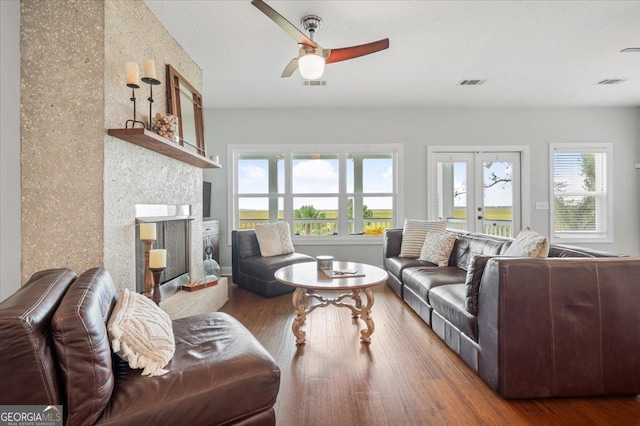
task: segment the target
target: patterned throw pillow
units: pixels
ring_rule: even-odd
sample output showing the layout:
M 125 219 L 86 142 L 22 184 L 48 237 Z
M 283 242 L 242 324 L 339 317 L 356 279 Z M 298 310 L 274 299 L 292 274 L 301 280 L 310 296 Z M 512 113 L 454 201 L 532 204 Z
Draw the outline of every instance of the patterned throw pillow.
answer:
M 288 222 L 278 222 L 276 223 L 255 225 L 255 231 L 262 257 L 268 257 L 285 254 L 293 253 L 295 250 L 291 239 L 289 226 Z
M 420 255 L 419 260 L 431 262 L 441 267 L 448 266 L 449 258 L 456 240 L 456 236 L 453 234 L 441 232 L 429 232 L 426 236 Z
M 436 233 L 445 233 L 447 221 L 414 220 L 405 219 L 404 224 L 402 238 L 400 257 L 414 258 L 414 259 L 419 257 L 428 232 Z
M 169 371 L 163 369 L 173 357 L 175 350 L 175 341 L 172 326 L 172 322 L 169 315 L 148 298 L 140 294 L 122 288 L 117 303 L 108 322 L 107 329 L 112 345 L 112 349 L 119 357 L 128 362 L 132 369 L 144 369 L 141 374 L 148 376 L 159 376 L 165 374 Z
M 543 236 L 537 233 L 528 226 L 521 231 L 520 232 L 512 243 L 503 254 L 507 256 L 534 257 L 548 257 L 549 245 L 547 239 Z

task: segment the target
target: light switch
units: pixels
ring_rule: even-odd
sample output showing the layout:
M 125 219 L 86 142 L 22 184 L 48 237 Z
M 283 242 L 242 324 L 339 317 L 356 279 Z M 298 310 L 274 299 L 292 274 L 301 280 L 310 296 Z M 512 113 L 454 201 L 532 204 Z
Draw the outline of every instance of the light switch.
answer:
M 536 202 L 536 209 L 539 210 L 548 210 L 549 208 L 549 203 L 547 202 Z

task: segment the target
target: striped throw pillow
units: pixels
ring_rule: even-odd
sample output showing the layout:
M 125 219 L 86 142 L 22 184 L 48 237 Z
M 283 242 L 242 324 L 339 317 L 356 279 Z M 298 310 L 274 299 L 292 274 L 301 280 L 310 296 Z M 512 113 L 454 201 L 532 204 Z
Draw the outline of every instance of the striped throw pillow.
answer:
M 417 259 L 421 254 L 421 250 L 428 232 L 445 232 L 447 222 L 445 221 L 415 220 L 405 219 L 403 230 L 400 257 L 415 258 Z

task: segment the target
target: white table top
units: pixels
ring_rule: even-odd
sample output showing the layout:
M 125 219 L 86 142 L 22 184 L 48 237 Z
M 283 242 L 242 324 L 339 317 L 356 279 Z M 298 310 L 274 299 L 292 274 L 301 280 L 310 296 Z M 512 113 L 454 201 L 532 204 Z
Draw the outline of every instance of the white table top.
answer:
M 295 264 L 283 267 L 276 271 L 275 276 L 276 280 L 284 284 L 296 287 L 324 290 L 349 290 L 370 287 L 385 282 L 388 278 L 387 272 L 378 267 L 361 263 L 353 262 L 333 261 L 333 271 L 346 270 L 356 270 L 358 275 L 364 274 L 364 276 L 347 276 L 336 278 L 327 278 L 324 274 L 317 272 L 317 263 L 314 261 Z

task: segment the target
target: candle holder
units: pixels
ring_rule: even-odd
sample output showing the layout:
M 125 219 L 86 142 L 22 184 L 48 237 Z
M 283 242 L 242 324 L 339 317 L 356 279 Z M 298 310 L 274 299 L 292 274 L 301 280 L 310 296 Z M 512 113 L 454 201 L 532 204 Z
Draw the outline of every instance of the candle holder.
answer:
M 166 268 L 149 268 L 153 275 L 153 279 L 154 283 L 152 291 L 152 299 L 158 306 L 161 300 L 160 287 L 160 283 L 162 274 Z
M 154 284 L 150 269 L 149 268 L 150 252 L 153 247 L 154 240 L 143 239 L 144 247 L 144 282 L 144 295 L 149 298 L 152 299 Z
M 148 84 L 149 84 L 150 90 L 150 95 L 147 99 L 149 102 L 149 108 L 148 125 L 147 129 L 151 130 L 152 124 L 151 125 L 152 115 L 152 105 L 154 101 L 153 96 L 153 86 L 155 85 L 159 85 L 160 81 L 154 78 L 150 77 L 142 77 L 142 81 Z
M 131 129 L 135 128 L 136 124 L 138 123 L 142 125 L 142 128 L 145 128 L 145 124 L 143 122 L 136 120 L 136 104 L 135 89 L 139 88 L 140 86 L 136 84 L 132 83 L 129 83 L 126 85 L 132 89 L 132 95 L 130 99 L 133 103 L 133 119 L 131 120 L 132 119 L 127 120 L 125 124 L 125 128 L 129 128 L 129 124 L 131 123 Z

